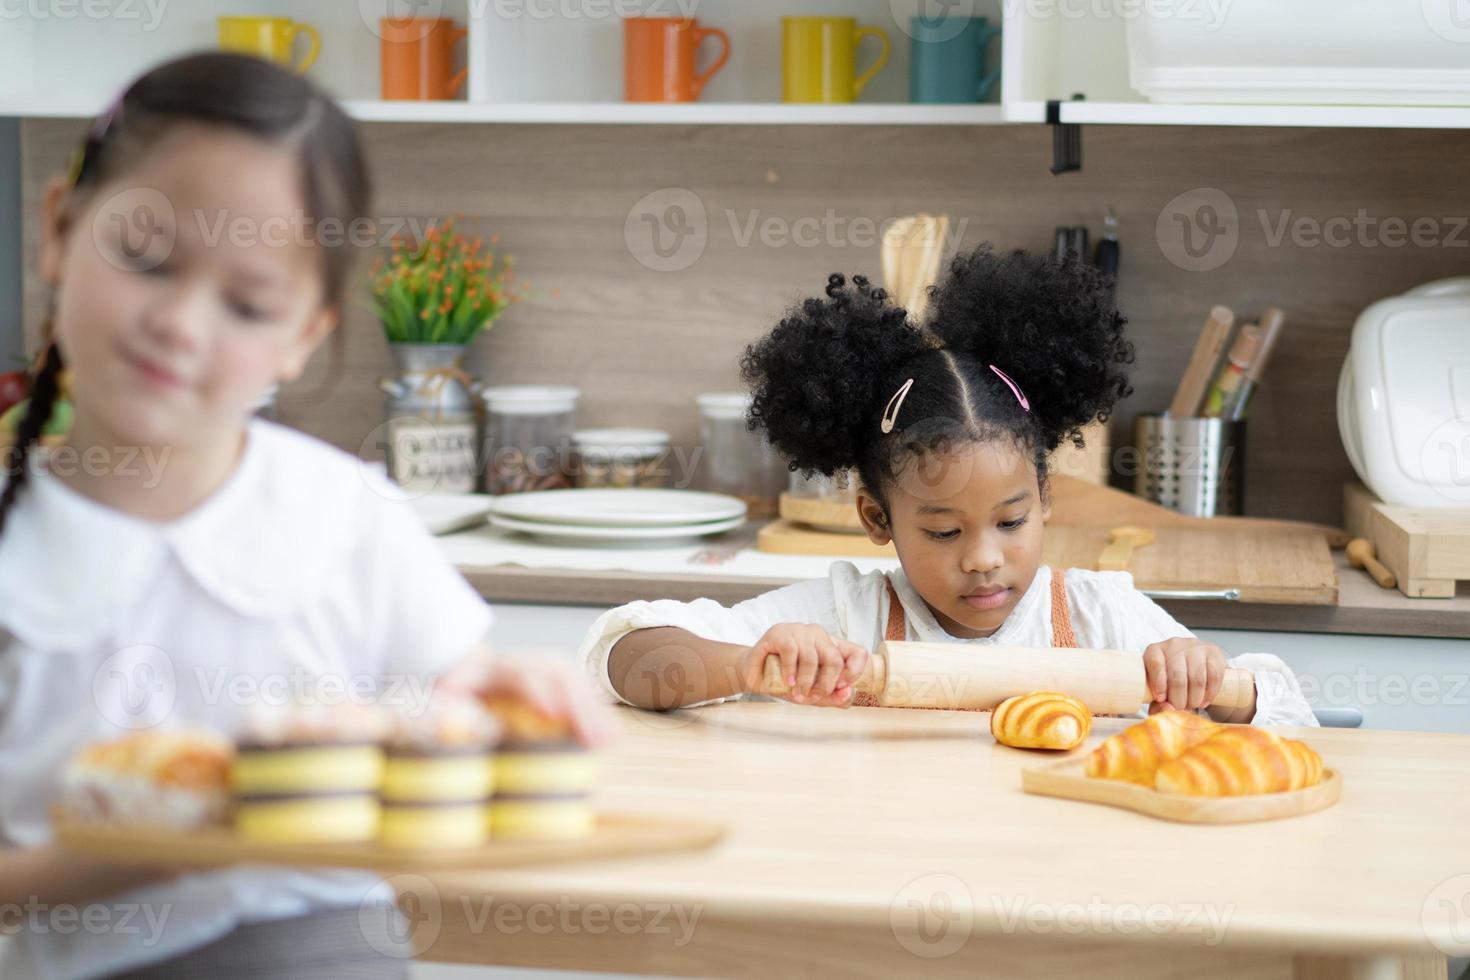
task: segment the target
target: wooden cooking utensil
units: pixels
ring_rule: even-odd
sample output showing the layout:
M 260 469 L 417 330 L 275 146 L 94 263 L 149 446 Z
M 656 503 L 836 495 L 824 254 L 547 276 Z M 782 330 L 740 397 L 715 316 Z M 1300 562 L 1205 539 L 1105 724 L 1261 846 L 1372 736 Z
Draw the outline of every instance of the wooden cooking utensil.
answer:
M 1211 310 L 1168 411 L 1175 418 L 1195 417 L 1199 413 L 1207 388 L 1228 342 L 1234 321 L 1234 315 L 1228 307 L 1215 306 Z
M 946 215 L 933 216 L 925 213 L 898 218 L 890 224 L 882 240 L 881 265 L 884 285 L 895 305 L 905 308 L 913 322 L 921 321 L 927 309 L 929 288 L 937 281 L 950 222 Z
M 854 687 L 856 691 L 873 695 L 881 706 L 901 707 L 990 710 L 1006 698 L 1039 690 L 1059 691 L 1077 697 L 1095 714 L 1133 714 L 1152 699 L 1140 653 L 1124 651 L 886 641 L 869 658 L 867 668 Z M 1252 673 L 1243 668 L 1229 668 L 1214 704 L 1234 708 L 1248 708 L 1254 697 Z M 763 665 L 766 692 L 779 696 L 789 690 L 781 674 L 779 657 L 770 656 Z
M 1395 574 L 1377 559 L 1376 550 L 1370 541 L 1363 538 L 1356 538 L 1349 541 L 1346 548 L 1346 554 L 1350 563 L 1354 567 L 1367 570 L 1379 585 L 1386 589 L 1394 589 L 1397 583 Z
M 1099 571 L 1120 571 L 1127 570 L 1132 560 L 1134 550 L 1151 544 L 1155 539 L 1155 533 L 1149 528 L 1134 526 L 1124 526 L 1111 529 L 1109 533 L 1110 543 L 1102 552 L 1098 560 L 1097 567 Z

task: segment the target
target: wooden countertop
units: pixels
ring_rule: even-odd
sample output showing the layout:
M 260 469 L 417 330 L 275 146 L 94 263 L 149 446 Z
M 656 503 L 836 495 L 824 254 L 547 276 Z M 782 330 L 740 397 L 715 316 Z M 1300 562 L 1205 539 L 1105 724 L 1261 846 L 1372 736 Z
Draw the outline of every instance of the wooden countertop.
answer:
M 714 976 L 786 975 L 925 976 L 1266 977 L 1295 976 L 1445 976 L 1435 943 L 1449 944 L 1457 923 L 1434 915 L 1436 896 L 1463 903 L 1470 871 L 1470 736 L 1338 729 L 1282 730 L 1308 740 L 1345 779 L 1340 802 L 1318 813 L 1267 823 L 1209 826 L 1171 823 L 1112 808 L 1021 793 L 1019 769 L 1058 757 L 997 746 L 981 713 L 868 708 L 839 711 L 777 703 L 731 703 L 660 715 L 620 707 L 622 738 L 604 757 L 599 806 L 724 821 L 728 837 L 709 851 L 518 870 L 397 877 L 414 907 L 436 911 L 419 941 L 426 959 L 556 968 Z M 630 929 L 591 928 L 583 914 L 626 909 Z M 1130 721 L 1098 718 L 1085 750 Z M 496 908 L 525 912 L 517 928 L 493 920 Z M 535 907 L 544 907 L 551 928 L 530 929 Z M 1397 972 L 1400 957 L 1417 957 L 1406 974 Z M 933 911 L 920 929 L 913 909 Z
M 1334 553 L 1340 586 L 1337 606 L 1306 606 L 1195 600 L 1172 600 L 1161 603 L 1176 619 L 1191 629 L 1207 628 L 1454 638 L 1470 638 L 1470 592 L 1463 588 L 1455 599 L 1412 599 L 1395 590 L 1383 590 L 1365 572 L 1352 568 L 1341 551 Z M 639 599 L 673 599 L 685 601 L 706 596 L 728 606 L 790 583 L 792 579 L 702 575 L 697 572 L 670 574 L 462 565 L 459 570 L 490 601 L 612 606 Z

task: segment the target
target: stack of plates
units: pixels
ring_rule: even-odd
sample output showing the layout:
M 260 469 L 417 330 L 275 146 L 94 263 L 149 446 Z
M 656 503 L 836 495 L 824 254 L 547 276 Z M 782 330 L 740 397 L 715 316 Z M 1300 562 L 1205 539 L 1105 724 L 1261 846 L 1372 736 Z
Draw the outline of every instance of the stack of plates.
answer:
M 722 533 L 743 525 L 746 515 L 746 504 L 738 498 L 719 494 L 667 489 L 618 488 L 553 490 L 512 494 L 494 498 L 489 521 L 496 527 L 544 538 L 590 542 L 635 542 L 674 541 Z

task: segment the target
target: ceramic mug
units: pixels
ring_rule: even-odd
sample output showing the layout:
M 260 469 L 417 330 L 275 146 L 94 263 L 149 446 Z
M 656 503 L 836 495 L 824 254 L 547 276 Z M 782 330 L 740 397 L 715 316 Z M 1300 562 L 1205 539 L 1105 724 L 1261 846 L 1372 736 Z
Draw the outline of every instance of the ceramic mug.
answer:
M 985 17 L 931 19 L 916 17 L 911 19 L 910 97 L 914 103 L 969 103 L 984 102 L 1000 77 L 999 69 L 986 74 L 986 49 L 990 41 L 1001 33 L 1001 28 L 989 26 Z
M 885 65 L 891 52 L 891 40 L 884 29 L 871 26 L 859 26 L 855 18 L 803 16 L 782 18 L 783 54 L 783 101 L 790 103 L 844 103 L 854 101 L 866 85 Z M 876 61 L 860 75 L 856 74 L 856 55 L 863 38 L 876 37 L 883 46 Z
M 320 53 L 321 39 L 317 29 L 308 23 L 292 21 L 288 18 L 261 16 L 221 16 L 217 18 L 219 46 L 224 50 L 254 55 L 273 61 L 298 73 L 304 73 L 314 62 Z M 292 65 L 292 51 L 297 35 L 305 35 L 309 41 L 308 51 L 298 64 Z
M 731 49 L 728 35 L 720 29 L 701 27 L 694 18 L 652 17 L 629 17 L 624 20 L 625 100 L 629 102 L 689 102 L 697 100 L 705 85 L 728 61 Z M 718 38 L 722 50 L 711 66 L 703 74 L 696 71 L 699 47 L 709 37 Z
M 381 97 L 385 100 L 447 100 L 454 99 L 468 78 L 468 66 L 457 73 L 453 71 L 455 45 L 469 35 L 468 30 L 457 26 L 451 18 L 381 18 L 379 22 L 381 72 Z

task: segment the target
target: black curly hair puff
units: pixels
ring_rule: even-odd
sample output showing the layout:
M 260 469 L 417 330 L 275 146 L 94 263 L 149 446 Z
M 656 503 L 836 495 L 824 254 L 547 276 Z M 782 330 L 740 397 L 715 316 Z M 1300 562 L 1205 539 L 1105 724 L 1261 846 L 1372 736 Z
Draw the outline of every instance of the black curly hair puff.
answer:
M 927 452 L 950 452 L 967 443 L 1005 440 L 1030 451 L 1043 492 L 1047 484 L 1046 458 L 1067 437 L 1082 445 L 1081 426 L 1108 418 L 1115 403 L 1132 392 L 1121 365 L 1133 361 L 1133 347 L 1122 335 L 1125 318 L 1111 305 L 1109 281 L 1089 266 L 1016 251 L 998 256 L 989 244 L 954 260 L 945 279 L 932 290 L 929 320 L 922 330 L 859 275 L 849 288 L 841 275 L 830 276 L 825 298 L 806 298 L 742 356 L 742 376 L 754 395 L 747 423 L 754 429 L 762 428 L 793 470 L 829 475 L 855 467 L 864 487 L 886 505 L 885 489 L 908 457 Z M 914 382 L 899 409 L 890 434 L 880 427 L 891 398 L 909 378 Z M 1029 402 L 1029 412 L 991 365 L 1013 380 Z

